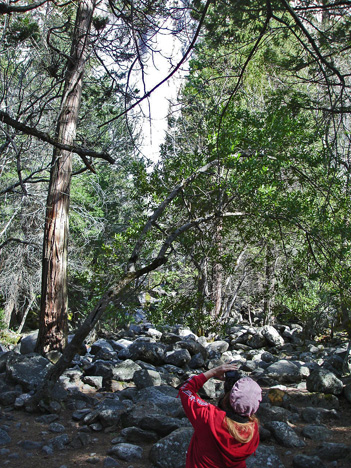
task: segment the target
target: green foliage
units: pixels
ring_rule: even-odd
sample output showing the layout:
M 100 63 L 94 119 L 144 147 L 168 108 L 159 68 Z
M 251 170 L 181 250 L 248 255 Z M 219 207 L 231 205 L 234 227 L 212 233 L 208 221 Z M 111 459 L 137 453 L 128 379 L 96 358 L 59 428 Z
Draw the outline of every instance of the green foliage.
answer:
M 23 15 L 11 22 L 6 34 L 6 37 L 9 43 L 14 45 L 18 45 L 24 42 L 29 39 L 31 39 L 37 42 L 40 38 L 40 29 L 39 25 L 37 21 L 33 20 L 32 16 L 28 14 L 29 15 Z

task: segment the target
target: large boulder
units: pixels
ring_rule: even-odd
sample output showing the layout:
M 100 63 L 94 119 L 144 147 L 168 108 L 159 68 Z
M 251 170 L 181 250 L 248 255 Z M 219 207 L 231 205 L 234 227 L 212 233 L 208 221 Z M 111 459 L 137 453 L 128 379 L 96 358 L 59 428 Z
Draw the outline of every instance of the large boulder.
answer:
M 276 452 L 275 447 L 271 446 L 267 446 L 260 443 L 256 451 L 253 455 L 246 459 L 246 464 L 247 468 L 285 468 L 279 457 L 279 456 Z
M 284 345 L 284 340 L 277 330 L 272 326 L 268 325 L 262 327 L 261 333 L 265 338 L 268 344 L 272 346 L 280 346 Z
M 312 371 L 310 375 L 306 381 L 307 385 L 307 389 L 311 392 L 330 393 L 330 394 L 339 395 L 343 392 L 343 382 L 337 378 L 335 374 L 325 369 L 320 368 Z
M 141 370 L 141 366 L 140 366 L 133 361 L 129 359 L 126 360 L 121 362 L 115 365 L 112 370 L 112 377 L 114 380 L 129 381 L 133 380 L 135 372 Z
M 287 360 L 280 360 L 267 367 L 265 372 L 269 378 L 274 379 L 280 382 L 294 383 L 299 382 L 302 380 L 303 375 L 300 370 L 299 366 L 292 362 Z
M 14 353 L 8 356 L 6 364 L 6 378 L 13 383 L 20 384 L 26 391 L 34 390 L 42 381 L 49 369 L 52 365 L 49 360 L 35 353 L 24 355 Z
M 134 361 L 139 359 L 146 362 L 156 365 L 160 365 L 164 363 L 165 353 L 165 345 L 158 343 L 151 342 L 144 340 L 137 340 L 132 344 L 128 347 L 129 357 Z
M 187 349 L 179 349 L 171 351 L 165 353 L 165 359 L 164 359 L 167 364 L 171 364 L 176 366 L 178 367 L 182 367 L 189 363 L 191 359 L 191 355 Z
M 154 466 L 158 468 L 184 468 L 186 461 L 186 453 L 193 433 L 193 429 L 189 427 L 185 428 L 180 428 L 176 430 L 156 443 L 151 449 L 149 457 Z

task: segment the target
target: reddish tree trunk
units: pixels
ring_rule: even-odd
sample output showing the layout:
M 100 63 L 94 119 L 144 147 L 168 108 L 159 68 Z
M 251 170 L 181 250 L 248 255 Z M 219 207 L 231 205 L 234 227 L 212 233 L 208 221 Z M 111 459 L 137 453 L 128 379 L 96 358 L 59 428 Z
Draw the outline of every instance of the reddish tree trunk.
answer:
M 67 326 L 67 252 L 69 224 L 70 189 L 72 169 L 72 153 L 55 148 L 53 153 L 52 166 L 50 177 L 45 224 L 43 252 L 41 303 L 37 352 L 44 353 L 56 349 L 61 351 L 65 345 Z M 56 134 L 57 140 L 61 143 L 71 145 L 75 139 L 82 88 L 83 75 L 88 53 L 88 41 L 94 8 L 95 0 L 81 0 L 78 7 L 70 57 L 67 62 L 65 84 Z

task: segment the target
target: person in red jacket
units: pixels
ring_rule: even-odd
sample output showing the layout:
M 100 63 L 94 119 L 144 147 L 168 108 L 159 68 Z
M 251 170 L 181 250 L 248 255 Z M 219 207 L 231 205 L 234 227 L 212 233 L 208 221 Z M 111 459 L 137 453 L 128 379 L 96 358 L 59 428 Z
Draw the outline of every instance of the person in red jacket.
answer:
M 233 386 L 223 397 L 219 407 L 206 402 L 197 395 L 198 391 L 210 377 L 225 380 L 225 373 L 236 369 L 236 364 L 224 364 L 199 375 L 195 375 L 186 381 L 180 388 L 180 397 L 184 410 L 194 429 L 194 433 L 188 448 L 186 460 L 186 468 L 246 468 L 245 459 L 255 452 L 259 443 L 259 432 L 258 421 L 254 414 L 257 410 L 262 399 L 262 392 L 260 386 L 252 379 L 248 377 L 243 377 L 236 381 Z

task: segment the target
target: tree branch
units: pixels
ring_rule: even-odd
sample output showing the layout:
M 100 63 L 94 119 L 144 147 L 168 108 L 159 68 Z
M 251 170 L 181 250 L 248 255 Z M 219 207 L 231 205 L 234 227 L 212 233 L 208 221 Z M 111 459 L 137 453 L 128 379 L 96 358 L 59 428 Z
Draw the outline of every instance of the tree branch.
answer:
M 108 121 L 102 124 L 97 128 L 100 128 L 118 119 L 140 104 L 143 101 L 147 98 L 157 89 L 166 82 L 178 71 L 181 66 L 186 60 L 191 51 L 195 45 L 196 42 L 199 35 L 206 16 L 208 10 L 212 0 L 207 0 L 200 19 L 197 29 L 193 38 L 186 52 L 182 58 L 171 72 L 161 81 L 156 85 L 149 91 L 147 92 L 139 99 L 133 104 L 127 108 L 122 112 Z
M 30 127 L 12 118 L 9 114 L 5 112 L 0 110 L 0 121 L 5 123 L 27 135 L 31 135 L 39 139 L 52 145 L 57 148 L 77 154 L 82 158 L 85 164 L 84 157 L 89 156 L 105 160 L 112 164 L 116 161 L 107 153 L 100 153 L 86 148 L 68 145 L 60 143 L 52 137 L 47 133 L 42 132 L 32 127 Z

